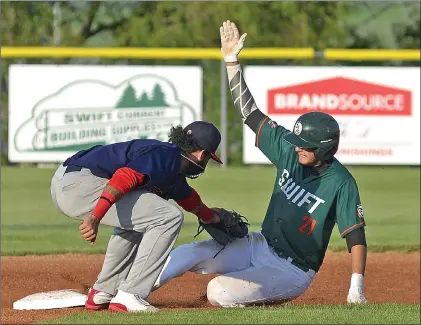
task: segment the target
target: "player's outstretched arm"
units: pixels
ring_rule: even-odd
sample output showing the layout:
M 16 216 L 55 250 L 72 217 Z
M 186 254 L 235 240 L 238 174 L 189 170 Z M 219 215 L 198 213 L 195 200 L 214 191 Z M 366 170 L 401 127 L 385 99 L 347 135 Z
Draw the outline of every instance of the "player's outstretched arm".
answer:
M 259 110 L 249 89 L 244 79 L 242 70 L 238 59 L 238 55 L 242 49 L 245 38 L 247 34 L 240 35 L 237 26 L 232 21 L 227 21 L 220 27 L 221 49 L 226 65 L 230 89 L 234 104 L 243 122 L 256 134 L 255 141 L 255 146 L 260 149 L 265 156 L 274 164 L 277 164 L 286 151 L 294 150 L 293 146 L 285 144 L 282 137 L 289 131 L 271 119 L 260 110 Z
M 346 239 L 348 250 L 351 254 L 351 266 L 352 272 L 349 290 L 347 298 L 347 303 L 363 303 L 367 301 L 363 293 L 363 285 L 366 266 L 367 250 L 367 241 L 365 231 L 365 222 L 363 209 L 360 198 L 358 187 L 354 178 L 349 178 L 340 188 L 337 193 L 336 212 L 336 221 L 342 238 Z
M 367 247 L 365 241 L 365 237 L 364 230 L 361 228 L 353 231 L 346 236 L 347 241 L 351 254 L 351 265 L 352 273 L 349 290 L 347 298 L 347 302 L 351 304 L 357 303 L 366 303 L 367 301 L 363 293 L 363 287 L 364 277 L 366 265 L 367 251 Z
M 245 32 L 241 37 L 239 31 L 235 23 L 228 20 L 224 22 L 220 28 L 221 46 L 221 50 L 226 64 L 227 72 L 231 94 L 235 105 L 242 120 L 256 133 L 261 122 L 268 117 L 259 110 L 249 89 L 244 79 L 242 70 L 238 59 L 238 55 L 243 47 L 243 43 L 247 35 Z
M 180 206 L 186 211 L 191 213 L 195 215 L 199 218 L 201 222 L 206 224 L 209 223 L 218 223 L 220 220 L 218 214 L 211 210 L 202 200 L 200 196 L 195 189 L 189 186 L 187 182 L 183 183 L 183 187 L 187 188 L 189 190 L 182 190 L 178 192 L 185 193 L 191 193 L 186 197 L 179 197 L 175 198 L 175 202 Z

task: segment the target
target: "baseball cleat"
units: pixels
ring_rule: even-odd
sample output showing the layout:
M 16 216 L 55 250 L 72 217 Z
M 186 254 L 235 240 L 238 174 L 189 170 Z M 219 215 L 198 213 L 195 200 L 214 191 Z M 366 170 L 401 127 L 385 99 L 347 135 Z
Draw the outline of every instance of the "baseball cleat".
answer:
M 113 297 L 113 295 L 103 292 L 99 291 L 95 289 L 91 288 L 88 293 L 88 297 L 85 303 L 85 308 L 93 311 L 107 309 L 109 306 L 110 302 Z
M 159 311 L 159 309 L 151 305 L 146 301 L 137 295 L 132 294 L 128 293 L 118 290 L 117 295 L 113 298 L 112 298 L 108 309 L 112 311 L 121 312 L 151 312 L 151 313 Z

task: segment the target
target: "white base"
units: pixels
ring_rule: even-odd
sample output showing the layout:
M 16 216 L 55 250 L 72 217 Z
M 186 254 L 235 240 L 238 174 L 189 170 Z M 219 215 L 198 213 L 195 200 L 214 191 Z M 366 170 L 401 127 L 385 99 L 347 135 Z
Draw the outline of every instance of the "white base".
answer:
M 18 300 L 13 303 L 13 309 L 18 310 L 36 310 L 53 309 L 75 307 L 80 306 L 84 306 L 87 298 L 87 295 L 76 291 L 72 289 L 65 290 L 42 292 L 30 295 Z

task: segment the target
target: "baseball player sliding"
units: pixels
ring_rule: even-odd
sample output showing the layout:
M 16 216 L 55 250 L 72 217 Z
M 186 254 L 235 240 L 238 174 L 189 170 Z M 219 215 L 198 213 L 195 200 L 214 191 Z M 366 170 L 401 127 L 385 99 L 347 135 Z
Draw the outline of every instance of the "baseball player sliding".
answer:
M 247 34 L 241 35 L 233 22 L 227 21 L 220 27 L 221 49 L 225 61 L 233 102 L 243 122 L 256 134 L 255 144 L 276 167 L 277 173 L 268 208 L 259 232 L 250 232 L 245 238 L 232 241 L 214 258 L 221 245 L 212 239 L 180 246 L 172 251 L 154 287 L 158 288 L 171 279 L 189 271 L 204 274 L 216 273 L 220 275 L 210 281 L 207 288 L 207 297 L 213 305 L 225 307 L 240 307 L 252 304 L 290 300 L 303 294 L 312 282 L 323 262 L 333 228 L 337 224 L 341 235 L 346 241 L 351 257 L 352 274 L 347 299 L 348 303 L 362 303 L 367 301 L 363 294 L 363 282 L 366 264 L 367 247 L 364 228 L 365 224 L 358 188 L 355 180 L 348 170 L 334 156 L 339 146 L 340 132 L 339 125 L 332 116 L 321 112 L 308 112 L 299 117 L 295 124 L 292 132 L 277 124 L 259 110 L 244 79 L 238 57 Z
M 96 241 L 99 223 L 115 227 L 108 245 L 102 269 L 88 296 L 85 307 L 90 310 L 110 309 L 114 311 L 135 312 L 154 312 L 158 309 L 150 305 L 146 300 L 179 234 L 183 221 L 183 211 L 167 200 L 172 199 L 185 210 L 191 212 L 197 216 L 200 225 L 212 235 L 227 241 L 243 237 L 247 234 L 247 225 L 242 221 L 240 216 L 221 209 L 210 209 L 202 201 L 198 193 L 188 185 L 186 178 L 196 178 L 203 174 L 210 159 L 222 163 L 215 153 L 219 145 L 221 137 L 217 128 L 210 123 L 203 121 L 195 121 L 183 129 L 181 126 L 171 128 L 168 142 L 145 139 L 140 139 L 103 146 L 99 145 L 77 153 L 66 160 L 56 171 L 51 182 L 51 196 L 56 208 L 65 215 L 82 222 L 79 228 L 84 239 L 92 243 Z

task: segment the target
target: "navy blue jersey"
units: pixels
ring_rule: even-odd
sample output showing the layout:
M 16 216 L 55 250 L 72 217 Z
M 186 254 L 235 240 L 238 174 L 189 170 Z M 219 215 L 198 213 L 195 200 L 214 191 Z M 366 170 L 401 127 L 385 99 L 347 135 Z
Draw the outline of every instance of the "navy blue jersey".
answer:
M 73 165 L 90 169 L 93 174 L 99 177 L 110 179 L 118 168 L 126 167 L 148 176 L 149 182 L 142 187 L 166 199 L 182 200 L 190 196 L 191 190 L 184 175 L 180 173 L 181 160 L 180 149 L 179 147 L 170 143 L 151 139 L 137 139 L 131 141 L 115 143 L 108 145 L 101 145 L 95 146 L 89 149 L 80 151 L 66 160 L 63 164 L 64 166 Z

